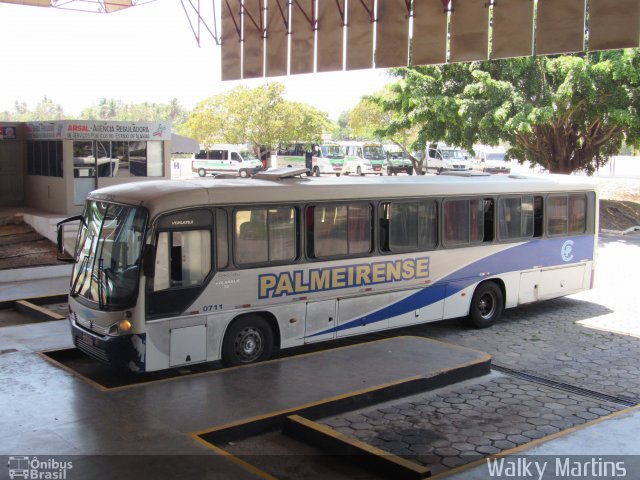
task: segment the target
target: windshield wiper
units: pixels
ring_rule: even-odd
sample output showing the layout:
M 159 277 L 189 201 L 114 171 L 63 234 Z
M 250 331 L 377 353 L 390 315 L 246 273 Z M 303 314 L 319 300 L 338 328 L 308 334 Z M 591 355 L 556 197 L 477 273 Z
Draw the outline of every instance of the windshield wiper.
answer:
M 84 273 L 86 279 L 86 273 L 85 269 L 89 259 L 89 255 L 85 255 L 80 265 L 70 290 L 70 296 L 77 297 L 79 293 L 76 289 L 81 275 Z M 84 279 L 82 283 L 84 285 Z
M 103 283 L 104 271 L 103 262 L 104 264 L 103 258 L 99 258 L 98 261 L 98 301 L 100 310 L 104 310 L 105 305 L 103 298 Z

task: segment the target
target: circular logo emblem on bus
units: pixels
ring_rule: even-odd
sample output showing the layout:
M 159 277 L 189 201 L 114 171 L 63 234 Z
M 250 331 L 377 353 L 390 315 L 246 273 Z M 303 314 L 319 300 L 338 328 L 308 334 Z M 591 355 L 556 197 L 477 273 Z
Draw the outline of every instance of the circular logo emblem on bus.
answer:
M 573 255 L 573 251 L 572 253 L 574 243 L 573 240 L 569 240 L 565 241 L 561 248 L 561 256 L 563 260 L 563 261 L 568 262 L 572 260 L 574 256 Z

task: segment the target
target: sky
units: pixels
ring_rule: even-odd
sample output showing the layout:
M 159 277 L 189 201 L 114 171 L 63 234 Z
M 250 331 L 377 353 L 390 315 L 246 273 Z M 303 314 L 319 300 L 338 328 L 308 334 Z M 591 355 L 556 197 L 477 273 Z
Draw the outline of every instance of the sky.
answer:
M 362 96 L 376 91 L 391 80 L 384 70 L 368 70 L 314 74 L 225 82 L 220 79 L 220 49 L 210 36 L 204 36 L 199 48 L 179 0 L 158 0 L 113 13 L 103 14 L 0 3 L 0 43 L 2 50 L 0 61 L 0 111 L 12 109 L 15 101 L 25 101 L 31 109 L 45 96 L 60 104 L 68 116 L 78 115 L 83 108 L 96 104 L 100 98 L 113 98 L 135 103 L 150 102 L 165 103 L 176 97 L 186 109 L 192 109 L 201 100 L 226 91 L 239 84 L 255 87 L 268 81 L 279 81 L 286 85 L 286 99 L 307 103 L 329 113 L 330 118 L 337 119 L 340 113 L 354 106 Z M 203 0 L 202 5 L 210 6 L 212 0 Z

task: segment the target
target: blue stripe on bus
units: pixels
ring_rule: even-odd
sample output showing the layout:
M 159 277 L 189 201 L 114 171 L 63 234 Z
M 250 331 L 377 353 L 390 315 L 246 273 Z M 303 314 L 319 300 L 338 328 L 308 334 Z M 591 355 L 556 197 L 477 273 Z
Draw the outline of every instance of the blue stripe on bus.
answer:
M 415 293 L 395 303 L 373 312 L 345 323 L 310 335 L 305 338 L 310 338 L 334 332 L 342 331 L 375 323 L 426 307 L 453 295 L 475 283 L 481 282 L 483 278 L 511 272 L 543 267 L 559 266 L 593 260 L 594 236 L 581 236 L 539 240 L 532 240 L 492 254 L 457 270 Z M 448 285 L 449 289 L 441 288 L 433 288 L 439 285 Z M 545 246 L 540 248 L 540 242 Z

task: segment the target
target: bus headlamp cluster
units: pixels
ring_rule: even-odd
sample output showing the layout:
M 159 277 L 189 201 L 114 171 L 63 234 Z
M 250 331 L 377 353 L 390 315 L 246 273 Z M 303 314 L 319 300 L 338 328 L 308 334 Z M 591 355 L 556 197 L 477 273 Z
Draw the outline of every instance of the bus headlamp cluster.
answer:
M 109 330 L 109 335 L 118 335 L 126 333 L 130 331 L 132 327 L 132 325 L 128 318 L 124 318 L 111 326 Z

